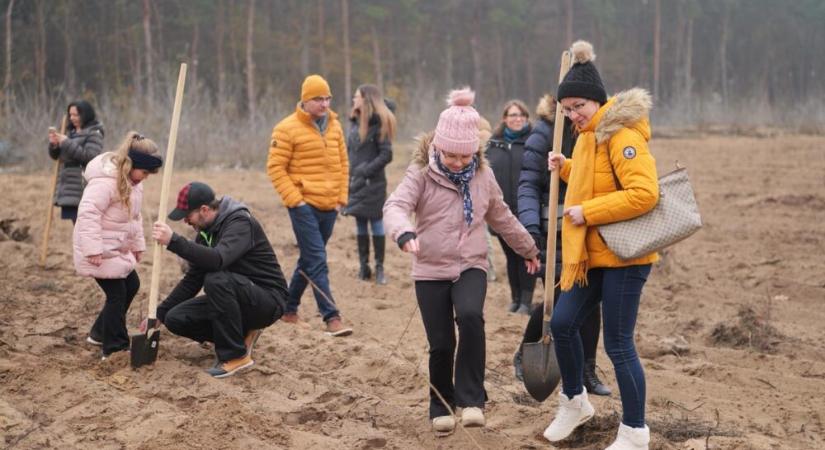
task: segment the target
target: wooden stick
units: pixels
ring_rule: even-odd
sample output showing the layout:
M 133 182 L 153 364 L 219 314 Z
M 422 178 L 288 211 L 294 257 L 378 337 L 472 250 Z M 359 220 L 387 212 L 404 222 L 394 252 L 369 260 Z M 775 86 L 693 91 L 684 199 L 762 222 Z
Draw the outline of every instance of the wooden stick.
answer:
M 544 294 L 544 333 L 543 340 L 546 345 L 550 342 L 549 327 L 548 325 L 552 316 L 554 299 L 555 275 L 557 219 L 560 168 L 550 173 L 550 183 L 548 223 L 548 231 L 546 252 Z M 560 154 L 561 150 L 564 127 L 564 118 L 561 105 L 557 100 L 552 149 L 552 154 Z M 559 78 L 559 84 L 562 82 L 571 65 L 571 51 L 564 51 L 561 58 Z
M 54 202 L 54 196 L 59 174 L 60 160 L 59 156 L 54 162 L 53 171 L 52 182 L 47 203 L 46 214 L 46 223 L 43 234 L 41 245 L 41 251 L 39 263 L 41 267 L 45 267 L 45 264 L 48 253 L 48 248 L 50 232 L 52 222 Z M 65 135 L 67 126 L 67 117 L 65 114 L 62 119 L 60 133 Z
M 167 200 L 174 164 L 174 157 L 184 89 L 187 65 L 182 62 L 180 69 L 176 92 L 165 162 L 164 163 L 160 199 L 158 210 L 158 221 L 165 223 L 167 212 Z M 160 244 L 154 239 L 152 266 L 148 312 L 147 316 L 150 326 L 156 322 L 156 312 L 159 293 L 159 282 L 162 259 L 162 249 Z

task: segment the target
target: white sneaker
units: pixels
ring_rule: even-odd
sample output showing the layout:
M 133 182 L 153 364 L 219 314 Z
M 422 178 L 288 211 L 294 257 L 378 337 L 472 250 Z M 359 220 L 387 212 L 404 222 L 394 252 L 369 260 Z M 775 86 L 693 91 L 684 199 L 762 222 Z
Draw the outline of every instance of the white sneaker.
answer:
M 87 336 L 86 341 L 88 343 L 92 345 L 98 346 L 102 346 L 102 342 L 98 341 L 90 336 Z
M 467 407 L 462 409 L 462 425 L 468 427 L 483 427 L 485 424 L 485 418 L 482 409 L 477 407 Z
M 650 438 L 649 428 L 646 425 L 642 428 L 633 428 L 621 423 L 617 435 L 616 440 L 605 450 L 648 450 Z
M 445 416 L 441 416 L 433 418 L 432 421 L 433 430 L 438 434 L 446 433 L 450 433 L 454 431 L 456 423 L 454 417 L 450 415 Z
M 571 399 L 561 392 L 559 392 L 559 406 L 554 419 L 544 432 L 544 437 L 551 442 L 556 442 L 567 438 L 577 427 L 586 422 L 594 416 L 594 409 L 588 399 L 586 389 L 580 394 L 575 396 Z

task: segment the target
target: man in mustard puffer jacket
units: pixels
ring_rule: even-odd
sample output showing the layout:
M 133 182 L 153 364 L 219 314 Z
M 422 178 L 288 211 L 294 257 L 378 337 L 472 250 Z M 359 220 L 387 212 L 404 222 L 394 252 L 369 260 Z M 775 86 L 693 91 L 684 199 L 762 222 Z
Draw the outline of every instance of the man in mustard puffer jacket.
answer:
M 352 330 L 343 325 L 329 286 L 326 244 L 332 233 L 338 211 L 346 204 L 348 196 L 349 167 L 344 133 L 335 113 L 330 109 L 331 93 L 328 83 L 320 75 L 310 75 L 303 81 L 300 101 L 294 113 L 282 120 L 273 129 L 267 164 L 267 173 L 288 211 L 300 253 L 297 265 L 289 286 L 289 299 L 282 321 L 295 324 L 299 321 L 297 313 L 301 297 L 308 284 L 307 277 L 312 281 L 314 295 L 328 334 L 335 336 L 351 335 Z

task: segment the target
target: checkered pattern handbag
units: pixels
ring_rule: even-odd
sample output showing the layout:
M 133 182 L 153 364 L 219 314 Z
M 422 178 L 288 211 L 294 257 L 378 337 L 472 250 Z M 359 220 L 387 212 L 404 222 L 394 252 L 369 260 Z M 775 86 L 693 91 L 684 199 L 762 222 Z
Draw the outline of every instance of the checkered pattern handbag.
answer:
M 599 226 L 598 230 L 610 250 L 620 258 L 625 260 L 637 258 L 672 245 L 690 236 L 702 227 L 701 218 L 686 169 L 677 166 L 677 169 L 659 178 L 659 200 L 654 209 L 641 216 L 631 219 Z M 611 162 L 614 179 L 618 189 L 622 188 Z

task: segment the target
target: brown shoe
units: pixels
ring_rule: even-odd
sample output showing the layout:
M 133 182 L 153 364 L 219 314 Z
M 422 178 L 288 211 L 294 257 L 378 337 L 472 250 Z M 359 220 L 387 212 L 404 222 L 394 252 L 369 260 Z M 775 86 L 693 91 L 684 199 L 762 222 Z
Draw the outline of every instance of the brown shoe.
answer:
M 350 335 L 353 331 L 350 327 L 345 327 L 339 317 L 334 317 L 327 321 L 326 326 L 326 334 L 336 337 L 341 337 Z
M 281 318 L 281 322 L 282 321 L 287 323 L 296 324 L 299 322 L 299 318 L 297 314 L 298 313 L 284 313 Z
M 254 365 L 254 362 L 250 356 L 246 355 L 243 357 L 234 359 L 229 361 L 223 362 L 207 370 L 207 373 L 216 378 L 222 378 L 230 376 L 240 370 Z
M 263 329 L 253 329 L 255 330 L 250 330 L 247 334 L 244 339 L 245 346 L 247 351 L 246 356 L 251 357 L 253 349 L 258 339 L 262 333 Z

